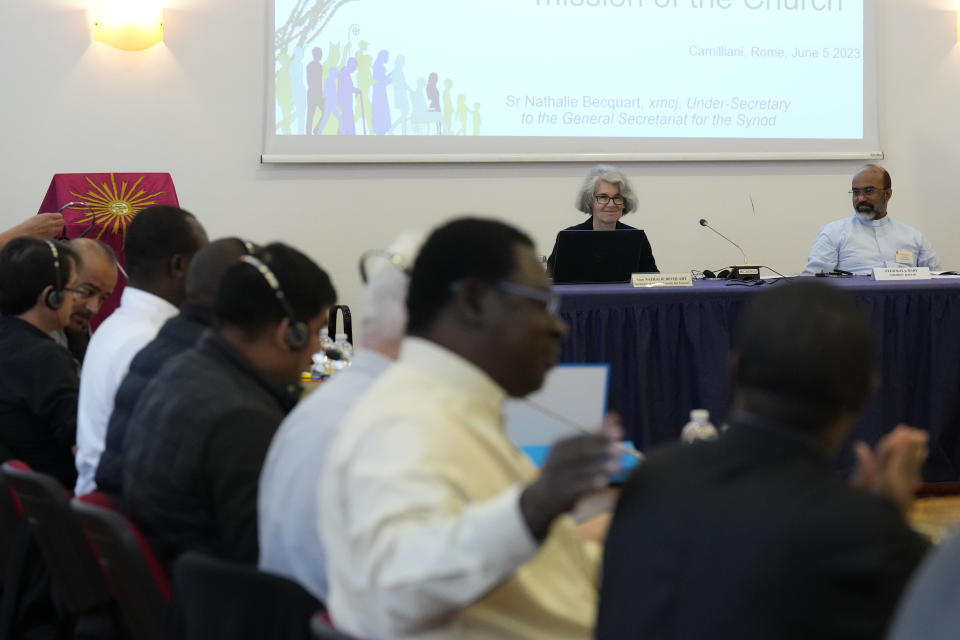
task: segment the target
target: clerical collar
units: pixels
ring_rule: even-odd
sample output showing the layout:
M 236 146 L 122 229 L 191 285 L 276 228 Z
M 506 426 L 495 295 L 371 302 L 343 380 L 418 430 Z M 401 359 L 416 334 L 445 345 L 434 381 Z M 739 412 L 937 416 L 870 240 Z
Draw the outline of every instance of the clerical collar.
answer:
M 861 224 L 865 226 L 873 227 L 877 227 L 885 225 L 890 223 L 891 221 L 889 214 L 881 219 L 877 220 L 863 220 L 855 213 L 853 217 Z

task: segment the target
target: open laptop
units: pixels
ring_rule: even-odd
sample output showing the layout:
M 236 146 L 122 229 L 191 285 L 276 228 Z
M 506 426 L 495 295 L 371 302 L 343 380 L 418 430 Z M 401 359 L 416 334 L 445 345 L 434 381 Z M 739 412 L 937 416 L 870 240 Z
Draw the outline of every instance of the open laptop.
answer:
M 642 254 L 650 252 L 649 244 L 643 231 L 635 229 L 618 229 L 606 231 L 580 230 L 566 230 L 560 231 L 557 238 L 556 259 L 553 276 L 554 283 L 596 283 L 629 282 L 632 273 L 639 272 L 641 264 L 645 262 Z

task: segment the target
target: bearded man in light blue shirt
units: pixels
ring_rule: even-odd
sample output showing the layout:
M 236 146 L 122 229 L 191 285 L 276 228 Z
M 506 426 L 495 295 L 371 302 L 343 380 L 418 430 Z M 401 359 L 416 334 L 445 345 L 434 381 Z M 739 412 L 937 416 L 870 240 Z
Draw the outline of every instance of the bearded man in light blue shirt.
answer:
M 820 230 L 813 245 L 803 275 L 840 270 L 850 272 L 856 275 L 869 275 L 876 267 L 928 267 L 932 270 L 939 269 L 939 260 L 931 245 L 918 230 L 887 216 L 887 207 L 892 194 L 892 183 L 889 173 L 880 166 L 869 164 L 861 168 L 853 177 L 851 193 L 855 213 L 851 217 L 829 223 Z

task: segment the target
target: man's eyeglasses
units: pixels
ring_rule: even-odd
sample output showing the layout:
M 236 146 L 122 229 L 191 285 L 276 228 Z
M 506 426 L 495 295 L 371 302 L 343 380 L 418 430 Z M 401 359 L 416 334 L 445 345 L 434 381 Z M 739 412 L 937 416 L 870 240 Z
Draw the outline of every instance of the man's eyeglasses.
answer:
M 76 287 L 64 287 L 63 290 L 72 293 L 75 299 L 88 300 L 99 296 L 101 298 L 101 302 L 106 300 L 109 296 L 109 294 L 107 294 L 94 287 L 84 285 L 80 285 Z
M 538 303 L 543 306 L 547 313 L 554 316 L 558 315 L 560 303 L 560 297 L 552 291 L 547 291 L 507 280 L 499 280 L 492 284 L 497 290 L 507 294 L 523 298 Z M 451 283 L 450 287 L 452 291 L 458 291 L 463 287 L 463 280 L 459 280 Z
M 501 280 L 495 283 L 497 289 L 505 293 L 527 299 L 542 304 L 549 315 L 557 315 L 559 310 L 560 303 L 560 299 L 558 295 L 552 291 L 546 291 L 511 281 Z
M 861 188 L 853 188 L 849 193 L 853 198 L 857 198 L 861 195 L 872 196 L 877 193 L 883 190 L 879 188 L 871 186 Z
M 606 205 L 612 200 L 615 205 L 619 206 L 623 206 L 625 202 L 625 197 L 618 195 L 614 196 L 610 196 L 605 194 L 594 194 L 595 201 L 601 205 Z

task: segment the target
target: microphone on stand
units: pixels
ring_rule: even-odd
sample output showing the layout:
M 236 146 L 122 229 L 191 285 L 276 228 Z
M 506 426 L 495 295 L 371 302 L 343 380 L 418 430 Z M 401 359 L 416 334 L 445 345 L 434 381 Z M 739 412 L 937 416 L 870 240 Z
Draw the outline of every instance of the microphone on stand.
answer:
M 709 229 L 737 248 L 741 252 L 743 259 L 743 264 L 732 266 L 728 279 L 735 280 L 759 280 L 759 266 L 747 264 L 748 262 L 747 255 L 740 245 L 736 243 L 709 225 L 706 219 L 702 218 L 698 221 L 700 225 Z
M 730 239 L 709 225 L 707 220 L 702 217 L 699 221 L 700 225 L 709 229 L 718 235 L 737 248 L 741 253 L 743 257 L 743 264 L 747 264 L 748 260 L 745 252 L 740 245 L 734 242 Z

